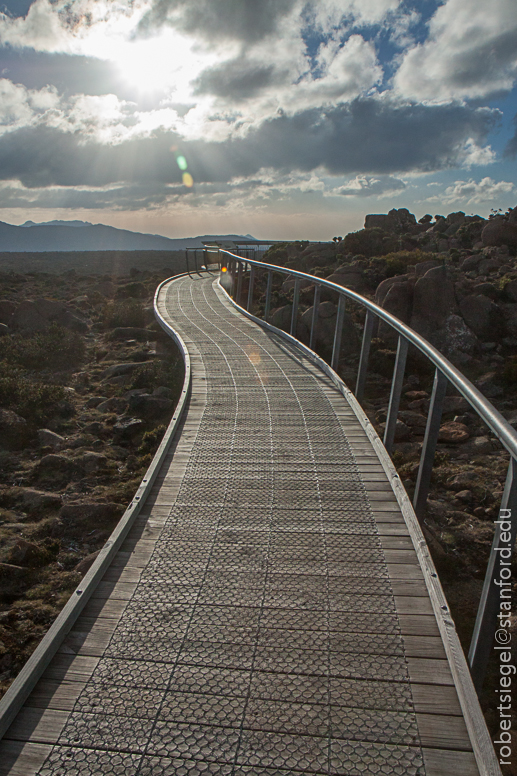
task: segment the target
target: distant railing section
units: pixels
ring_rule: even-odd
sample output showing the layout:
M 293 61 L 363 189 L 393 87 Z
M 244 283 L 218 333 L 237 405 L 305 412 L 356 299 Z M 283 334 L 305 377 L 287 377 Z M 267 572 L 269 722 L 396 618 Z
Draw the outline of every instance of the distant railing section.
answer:
M 468 660 L 474 684 L 479 695 L 483 683 L 496 630 L 500 605 L 500 589 L 496 584 L 504 565 L 509 566 L 501 557 L 501 534 L 510 533 L 510 543 L 504 542 L 505 546 L 515 547 L 517 528 L 517 432 L 472 383 L 430 343 L 398 319 L 371 301 L 349 289 L 315 276 L 244 257 L 217 247 L 203 248 L 205 268 L 209 258 L 223 270 L 227 271 L 231 279 L 230 294 L 239 305 L 251 312 L 257 271 L 267 272 L 264 318 L 267 323 L 270 315 L 274 272 L 295 278 L 290 329 L 290 335 L 296 334 L 301 280 L 309 280 L 314 286 L 313 311 L 310 334 L 310 348 L 315 349 L 321 289 L 325 288 L 336 292 L 339 297 L 330 366 L 336 371 L 338 366 L 345 309 L 347 300 L 357 303 L 366 310 L 354 397 L 361 403 L 364 395 L 371 342 L 376 320 L 381 319 L 399 334 L 383 443 L 390 454 L 393 446 L 409 345 L 418 349 L 436 368 L 412 507 L 421 522 L 425 513 L 442 414 L 443 403 L 449 382 L 462 395 L 510 454 L 510 460 L 499 515 L 507 516 L 511 524 L 510 532 L 501 531 L 501 522 L 496 522 L 494 536 L 469 652 Z M 248 279 L 248 291 L 245 305 L 242 299 L 243 280 L 246 275 Z

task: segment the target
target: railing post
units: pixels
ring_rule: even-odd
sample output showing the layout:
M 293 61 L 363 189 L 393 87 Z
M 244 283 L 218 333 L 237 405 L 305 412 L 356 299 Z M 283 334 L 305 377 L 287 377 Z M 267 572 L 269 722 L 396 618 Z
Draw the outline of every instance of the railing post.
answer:
M 271 301 L 272 283 L 272 271 L 268 269 L 267 278 L 267 284 L 266 295 L 264 316 L 264 320 L 267 322 L 269 316 L 270 310 Z
M 408 350 L 408 340 L 399 334 L 397 352 L 393 375 L 384 438 L 384 445 L 388 453 L 392 453 L 391 452 L 395 437 L 396 424 L 400 401 Z
M 497 641 L 499 647 L 504 647 L 509 650 L 511 646 L 511 635 L 506 627 L 503 627 L 503 620 L 497 621 L 501 608 L 500 604 L 504 600 L 510 605 L 512 600 L 511 563 L 513 549 L 515 545 L 517 530 L 517 461 L 511 457 L 498 518 L 495 524 L 494 536 L 468 656 L 468 660 L 474 685 L 478 694 L 481 692 L 496 630 L 500 637 Z M 502 569 L 509 569 L 508 579 L 503 578 Z M 510 612 L 506 611 L 500 616 L 509 619 Z M 507 549 L 507 557 L 501 558 L 503 549 Z M 510 530 L 503 530 L 503 526 Z
M 252 304 L 253 298 L 253 291 L 255 275 L 255 266 L 250 264 L 250 271 L 249 284 L 247 304 L 247 312 L 251 311 Z
M 320 296 L 321 287 L 317 284 L 315 287 L 313 307 L 313 313 L 311 326 L 310 341 L 310 349 L 314 350 L 316 344 L 319 308 Z
M 237 290 L 235 300 L 239 306 L 241 302 L 242 283 L 243 269 L 243 265 L 242 261 L 238 261 L 237 278 Z
M 339 357 L 341 346 L 341 342 L 343 323 L 346 304 L 346 299 L 342 293 L 339 297 L 333 346 L 331 365 L 332 369 L 337 370 L 339 363 Z
M 430 483 L 442 414 L 442 408 L 448 381 L 442 372 L 437 368 L 435 374 L 434 382 L 424 438 L 413 502 L 414 509 L 419 521 L 423 519 Z
M 367 310 L 364 328 L 358 372 L 356 384 L 355 395 L 358 402 L 361 403 L 363 399 L 365 386 L 369 355 L 375 316 L 370 310 Z
M 296 330 L 298 310 L 299 301 L 300 279 L 298 276 L 295 280 L 293 299 L 292 313 L 290 331 L 291 336 L 296 336 Z

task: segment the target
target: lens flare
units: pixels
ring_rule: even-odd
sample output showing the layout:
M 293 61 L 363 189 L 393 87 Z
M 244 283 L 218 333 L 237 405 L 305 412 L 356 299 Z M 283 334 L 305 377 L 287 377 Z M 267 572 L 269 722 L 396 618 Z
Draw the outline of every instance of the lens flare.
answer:
M 221 272 L 226 273 L 227 271 L 227 267 L 223 266 L 221 269 Z
M 180 170 L 185 171 L 187 168 L 187 162 L 186 158 L 182 155 L 178 155 L 176 159 L 178 166 Z
M 193 179 L 191 174 L 187 172 L 184 172 L 182 176 L 182 180 L 184 185 L 189 188 L 193 187 L 194 183 Z

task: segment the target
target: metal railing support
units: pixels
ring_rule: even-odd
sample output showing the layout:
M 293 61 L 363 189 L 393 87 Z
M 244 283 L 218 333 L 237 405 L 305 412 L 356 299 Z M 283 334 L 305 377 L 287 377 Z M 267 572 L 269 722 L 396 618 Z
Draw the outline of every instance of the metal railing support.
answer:
M 290 334 L 295 337 L 296 331 L 297 320 L 299 301 L 300 279 L 296 277 L 295 281 L 293 299 L 292 314 L 291 319 Z
M 497 641 L 497 648 L 509 650 L 511 645 L 511 636 L 503 622 L 509 619 L 510 611 L 501 611 L 501 603 L 504 599 L 511 606 L 512 595 L 511 572 L 512 553 L 515 545 L 517 530 L 517 461 L 511 457 L 508 469 L 507 476 L 498 518 L 495 524 L 494 536 L 468 656 L 468 661 L 474 685 L 479 696 L 482 688 L 496 632 L 500 637 Z M 503 569 L 507 569 L 509 573 L 503 575 Z M 506 549 L 505 557 L 501 556 Z M 501 618 L 497 624 L 499 614 Z
M 272 272 L 270 269 L 267 274 L 267 282 L 266 295 L 264 316 L 264 320 L 267 322 L 270 312 L 271 301 L 272 283 Z
M 392 381 L 391 390 L 385 430 L 383 442 L 387 452 L 391 454 L 392 447 L 394 442 L 397 417 L 398 413 L 405 369 L 408 350 L 408 341 L 399 334 L 397 352 Z
M 246 306 L 247 311 L 251 311 L 252 304 L 253 300 L 253 292 L 255 276 L 255 268 L 252 264 L 250 269 L 249 286 L 248 291 L 247 308 Z
M 341 346 L 342 331 L 345 311 L 346 303 L 346 298 L 340 294 L 339 298 L 334 337 L 331 366 L 334 370 L 337 370 L 339 363 L 339 357 Z
M 320 286 L 316 284 L 314 293 L 313 312 L 311 325 L 310 342 L 309 346 L 313 351 L 316 345 L 317 335 L 318 320 L 320 297 Z
M 366 376 L 371 342 L 375 318 L 375 314 L 368 310 L 366 314 L 363 335 L 360 358 L 356 383 L 355 396 L 358 402 L 361 403 L 363 399 L 366 380 Z
M 434 382 L 424 438 L 422 451 L 413 501 L 413 506 L 418 519 L 422 521 L 424 515 L 430 483 L 433 464 L 442 414 L 442 409 L 448 381 L 444 374 L 437 368 L 435 372 Z
M 237 278 L 237 289 L 235 299 L 237 304 L 241 305 L 242 282 L 243 276 L 243 263 L 238 261 Z

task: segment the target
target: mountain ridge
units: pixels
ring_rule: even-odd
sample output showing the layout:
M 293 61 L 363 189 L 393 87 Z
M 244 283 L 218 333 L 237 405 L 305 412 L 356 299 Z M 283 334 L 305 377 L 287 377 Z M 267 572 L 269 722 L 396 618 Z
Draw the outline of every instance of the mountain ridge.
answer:
M 85 221 L 83 227 L 76 222 L 44 223 L 27 222 L 19 226 L 0 221 L 0 252 L 45 252 L 117 250 L 133 251 L 140 250 L 182 250 L 186 248 L 203 247 L 203 242 L 214 240 L 218 242 L 255 239 L 249 235 L 203 235 L 187 238 L 172 238 L 120 229 L 102 224 L 90 224 Z

